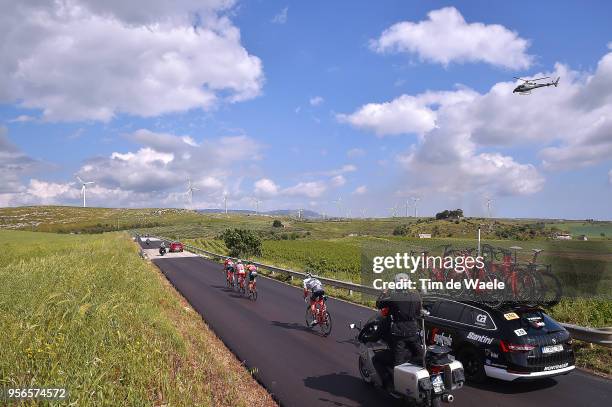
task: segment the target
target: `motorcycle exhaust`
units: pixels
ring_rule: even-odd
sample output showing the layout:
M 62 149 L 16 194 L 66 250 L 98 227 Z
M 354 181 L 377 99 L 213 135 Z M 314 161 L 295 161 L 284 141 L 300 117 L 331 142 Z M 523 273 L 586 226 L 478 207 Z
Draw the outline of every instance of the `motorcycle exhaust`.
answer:
M 454 400 L 454 396 L 451 394 L 443 394 L 442 397 L 442 401 L 446 403 L 452 403 Z

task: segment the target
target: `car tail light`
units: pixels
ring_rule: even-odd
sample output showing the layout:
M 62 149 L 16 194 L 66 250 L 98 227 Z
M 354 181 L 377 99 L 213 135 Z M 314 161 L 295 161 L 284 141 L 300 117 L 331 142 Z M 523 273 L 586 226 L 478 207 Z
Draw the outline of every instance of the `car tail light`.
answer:
M 431 365 L 430 364 L 429 369 L 431 375 L 438 374 L 442 373 L 444 369 L 444 366 L 436 365 Z
M 505 353 L 512 352 L 528 352 L 536 348 L 534 345 L 524 344 L 514 344 L 505 342 L 502 340 L 500 340 L 500 347 L 501 351 Z

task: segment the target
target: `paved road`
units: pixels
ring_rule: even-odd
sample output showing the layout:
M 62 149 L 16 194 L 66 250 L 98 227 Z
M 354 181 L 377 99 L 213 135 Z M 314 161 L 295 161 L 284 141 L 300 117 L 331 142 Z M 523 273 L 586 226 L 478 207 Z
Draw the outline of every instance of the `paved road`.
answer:
M 152 259 L 169 280 L 204 318 L 209 325 L 239 359 L 249 367 L 257 369 L 256 376 L 282 406 L 297 407 L 327 406 L 340 407 L 367 406 L 398 406 L 397 402 L 362 382 L 357 369 L 357 350 L 352 341 L 354 334 L 348 327 L 349 322 L 367 319 L 373 311 L 346 302 L 330 299 L 328 306 L 333 319 L 333 333 L 325 339 L 304 327 L 305 307 L 300 290 L 274 280 L 263 278 L 258 279 L 259 301 L 253 302 L 226 288 L 221 265 L 199 257 L 157 258 Z M 570 375 L 529 383 L 509 383 L 493 381 L 477 387 L 467 386 L 455 393 L 455 406 L 539 406 L 599 406 L 612 405 L 612 382 L 575 370 Z

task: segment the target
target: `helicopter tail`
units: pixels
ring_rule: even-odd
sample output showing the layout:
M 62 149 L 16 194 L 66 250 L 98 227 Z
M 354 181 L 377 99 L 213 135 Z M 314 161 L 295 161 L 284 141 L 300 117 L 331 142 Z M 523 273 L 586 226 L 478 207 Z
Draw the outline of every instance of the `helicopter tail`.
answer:
M 560 79 L 560 77 L 557 77 L 556 81 L 553 82 L 554 86 L 557 87 Z

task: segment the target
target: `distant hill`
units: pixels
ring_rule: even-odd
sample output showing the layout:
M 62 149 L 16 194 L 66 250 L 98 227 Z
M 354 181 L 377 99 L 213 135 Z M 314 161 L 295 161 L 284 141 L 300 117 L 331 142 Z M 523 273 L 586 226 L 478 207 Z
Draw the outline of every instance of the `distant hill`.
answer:
M 273 216 L 290 217 L 288 216 L 297 217 L 298 215 L 298 210 L 292 209 L 280 209 L 282 210 L 262 211 L 257 213 L 259 215 L 269 216 Z M 320 214 L 311 210 L 302 210 L 301 216 L 306 219 L 320 219 L 324 217 Z M 197 212 L 202 213 L 224 213 L 224 209 L 215 209 L 211 208 L 209 209 L 198 209 Z M 228 213 L 243 214 L 256 214 L 253 210 L 229 210 L 228 208 Z

